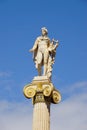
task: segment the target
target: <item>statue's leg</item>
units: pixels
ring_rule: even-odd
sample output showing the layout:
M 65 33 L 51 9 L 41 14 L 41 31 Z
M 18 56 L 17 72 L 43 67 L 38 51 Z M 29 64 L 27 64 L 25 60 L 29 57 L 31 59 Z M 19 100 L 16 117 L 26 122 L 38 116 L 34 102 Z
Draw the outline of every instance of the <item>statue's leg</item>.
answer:
M 44 70 L 43 75 L 46 76 L 47 74 L 47 63 L 44 63 Z
M 44 70 L 43 75 L 45 75 L 46 77 L 47 73 L 47 68 L 48 70 L 47 66 L 48 62 L 48 58 L 49 54 L 47 50 L 44 54 Z
M 41 65 L 39 63 L 38 68 L 38 75 L 41 76 Z
M 42 67 L 41 63 L 42 65 L 42 54 L 39 50 L 37 54 L 36 61 L 37 65 L 38 75 L 41 76 L 42 72 L 41 67 Z

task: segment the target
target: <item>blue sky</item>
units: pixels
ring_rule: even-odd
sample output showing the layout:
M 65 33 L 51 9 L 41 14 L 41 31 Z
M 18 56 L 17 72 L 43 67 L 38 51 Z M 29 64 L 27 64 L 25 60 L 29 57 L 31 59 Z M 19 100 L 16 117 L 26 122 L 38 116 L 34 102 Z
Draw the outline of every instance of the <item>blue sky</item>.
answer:
M 74 127 L 73 130 L 87 130 L 87 117 L 86 119 L 87 112 L 85 105 L 87 108 L 87 95 L 86 97 L 87 91 L 87 0 L 50 0 L 45 1 L 39 0 L 0 0 L 0 106 L 2 106 L 0 109 L 1 116 L 0 121 L 2 122 L 0 125 L 2 130 L 12 130 L 13 124 L 16 130 L 19 128 L 24 130 L 23 126 L 20 128 L 20 123 L 23 124 L 21 117 L 25 118 L 26 129 L 29 127 L 26 123 L 28 119 L 31 123 L 32 115 L 28 117 L 26 113 L 32 111 L 31 101 L 28 101 L 23 95 L 22 90 L 24 86 L 32 81 L 33 77 L 37 75 L 37 72 L 34 65 L 32 58 L 32 54 L 27 51 L 32 47 L 37 36 L 41 35 L 41 27 L 45 26 L 48 30 L 48 34 L 50 39 L 54 38 L 59 40 L 59 46 L 57 49 L 56 59 L 53 67 L 53 71 L 52 80 L 57 89 L 61 92 L 62 96 L 62 102 L 58 105 L 52 107 L 56 110 L 59 115 L 56 120 L 60 120 L 59 126 L 60 130 L 64 129 L 62 122 L 65 118 L 66 120 L 64 123 L 66 128 L 69 129 L 68 122 L 72 119 L 72 115 L 75 115 L 75 119 L 71 125 Z M 17 118 L 20 118 L 19 126 L 14 125 L 18 122 Z M 54 124 L 50 127 L 57 130 L 57 126 L 54 128 Z M 12 126 L 9 126 L 11 120 L 12 122 Z M 74 106 L 74 110 L 69 106 Z M 73 110 L 70 114 L 68 110 Z M 5 122 L 4 118 L 8 120 L 8 122 Z M 18 117 L 18 113 L 20 109 L 20 113 Z M 53 116 L 52 122 L 55 120 Z M 66 108 L 66 113 L 63 112 Z M 77 125 L 75 122 L 78 120 Z M 81 112 L 83 115 L 80 116 Z M 79 107 L 81 109 L 79 112 Z M 56 113 L 53 114 L 56 116 Z M 53 113 L 53 108 L 52 111 Z M 66 118 L 67 115 L 67 120 Z

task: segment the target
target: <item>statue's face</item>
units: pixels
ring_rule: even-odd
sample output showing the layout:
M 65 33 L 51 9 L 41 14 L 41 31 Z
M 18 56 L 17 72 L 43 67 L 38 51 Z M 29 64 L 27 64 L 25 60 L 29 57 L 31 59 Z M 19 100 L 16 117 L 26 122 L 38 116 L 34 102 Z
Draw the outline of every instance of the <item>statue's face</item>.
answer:
M 42 31 L 42 36 L 45 36 L 47 33 L 43 28 Z

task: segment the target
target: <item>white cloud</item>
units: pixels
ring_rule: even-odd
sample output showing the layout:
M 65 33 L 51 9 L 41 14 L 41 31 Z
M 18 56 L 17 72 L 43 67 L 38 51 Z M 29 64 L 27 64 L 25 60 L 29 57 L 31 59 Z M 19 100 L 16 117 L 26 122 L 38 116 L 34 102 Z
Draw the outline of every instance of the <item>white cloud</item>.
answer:
M 87 82 L 80 82 L 76 83 L 72 85 L 67 87 L 63 92 L 65 94 L 69 95 L 69 96 L 66 100 L 62 101 L 59 105 L 55 106 L 52 106 L 52 119 L 51 117 L 52 121 L 51 120 L 52 124 L 52 129 L 55 130 L 59 129 L 60 130 L 87 130 Z
M 87 130 L 87 91 L 83 91 L 83 92 L 80 91 L 79 93 L 73 93 L 70 97 L 65 100 L 64 100 L 59 104 L 55 105 L 51 105 L 51 130 L 83 130 Z M 32 105 L 30 100 L 29 99 L 29 104 L 27 103 L 13 103 L 5 101 L 1 101 L 0 104 L 0 129 L 3 130 L 26 130 L 24 129 L 32 130 L 32 118 L 33 110 Z M 83 90 L 85 86 L 86 88 L 86 84 L 82 84 L 83 88 Z M 82 87 L 75 85 L 80 89 L 82 90 Z M 75 88 L 74 91 L 75 92 Z
M 87 94 L 78 94 L 76 95 L 75 95 L 68 99 L 60 103 L 59 105 L 55 106 L 52 107 L 52 129 L 55 130 L 59 129 L 60 130 L 64 129 L 65 130 L 87 130 Z
M 73 92 L 74 94 L 78 92 L 79 93 L 84 93 L 86 91 L 87 93 L 87 81 L 82 81 L 84 82 L 77 82 L 71 85 L 63 87 L 62 92 L 63 94 L 67 94 L 72 96 Z
M 25 130 L 26 128 L 31 130 L 32 128 L 32 124 L 31 126 L 32 122 L 32 112 L 33 114 L 32 110 L 32 106 L 28 104 L 22 103 L 10 103 L 6 101 L 2 101 L 1 103 L 0 101 L 0 129 L 3 130 Z

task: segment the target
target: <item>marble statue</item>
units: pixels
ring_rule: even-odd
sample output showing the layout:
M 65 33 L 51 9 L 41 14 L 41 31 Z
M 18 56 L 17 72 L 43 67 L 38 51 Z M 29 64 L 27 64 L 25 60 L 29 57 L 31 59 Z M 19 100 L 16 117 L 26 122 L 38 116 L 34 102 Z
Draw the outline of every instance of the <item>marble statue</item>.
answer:
M 53 39 L 52 38 L 52 42 L 48 36 L 48 31 L 46 27 L 42 27 L 44 28 L 41 28 L 42 35 L 38 37 L 37 38 L 34 44 L 32 49 L 28 50 L 31 52 L 33 52 L 34 56 L 34 58 L 33 56 L 35 64 L 37 71 L 38 69 L 38 75 L 41 76 L 43 75 L 49 77 L 47 78 L 51 78 L 52 74 L 52 65 L 53 65 L 55 60 L 56 48 L 57 48 L 59 44 L 58 43 L 58 39 L 57 41 Z M 42 67 L 43 69 L 43 74 L 42 71 Z

